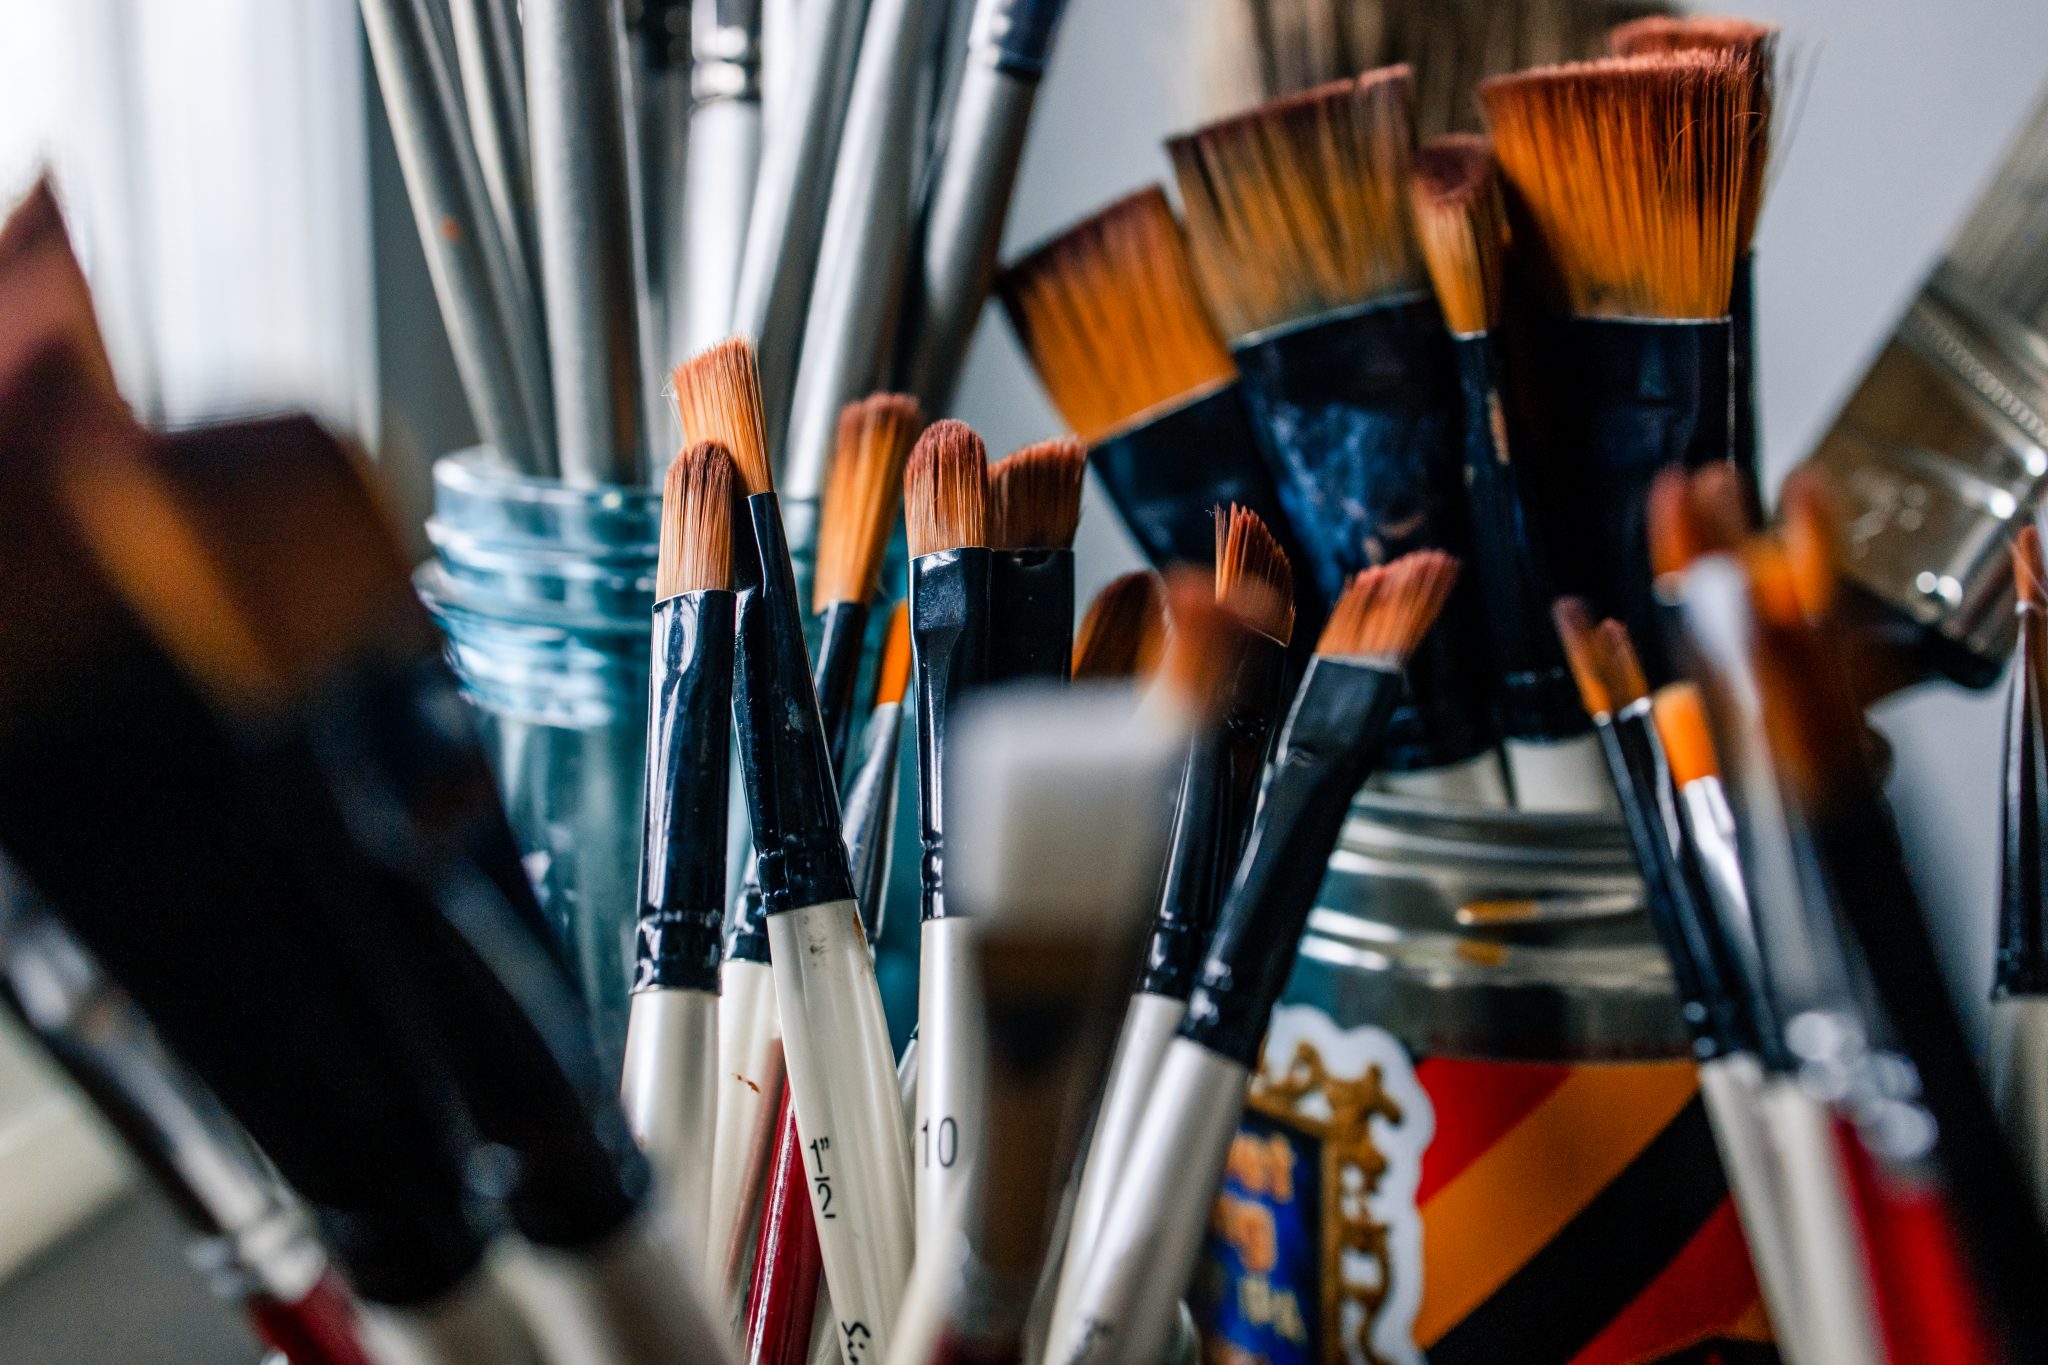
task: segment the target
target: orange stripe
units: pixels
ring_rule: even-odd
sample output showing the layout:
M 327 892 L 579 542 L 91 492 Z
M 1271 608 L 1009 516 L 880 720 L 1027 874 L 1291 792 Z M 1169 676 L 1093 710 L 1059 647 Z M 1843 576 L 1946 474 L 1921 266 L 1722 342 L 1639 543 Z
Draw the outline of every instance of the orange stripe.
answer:
M 1434 1131 L 1425 1150 L 1415 1200 L 1422 1206 L 1555 1090 L 1572 1072 L 1568 1066 L 1431 1057 L 1416 1063 L 1415 1076 L 1429 1096 L 1436 1120 Z
M 1486 1299 L 1558 1233 L 1666 1127 L 1696 1092 L 1696 1075 L 1689 1064 L 1586 1066 L 1575 1071 L 1555 1092 L 1423 1206 L 1423 1300 L 1414 1329 L 1415 1340 L 1427 1349 Z
M 1572 1365 L 1627 1365 L 1664 1358 L 1702 1340 L 1735 1337 L 1760 1298 L 1733 1203 L 1726 1199 L 1666 1268 L 1573 1360 Z

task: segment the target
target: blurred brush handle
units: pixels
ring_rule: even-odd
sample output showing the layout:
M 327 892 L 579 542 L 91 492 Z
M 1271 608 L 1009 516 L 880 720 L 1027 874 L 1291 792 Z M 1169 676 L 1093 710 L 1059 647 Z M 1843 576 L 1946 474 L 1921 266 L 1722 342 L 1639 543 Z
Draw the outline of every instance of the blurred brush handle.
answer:
M 672 1224 L 693 1248 L 710 1245 L 709 1226 L 716 1120 L 719 995 L 713 990 L 651 989 L 633 992 L 630 1003 L 621 1092 L 628 1123 L 659 1177 L 658 1196 L 670 1209 Z M 704 1288 L 712 1291 L 716 1282 L 707 1276 Z
M 250 1321 L 263 1341 L 281 1353 L 288 1365 L 374 1365 L 362 1341 L 357 1308 L 350 1292 L 338 1275 L 331 1271 L 323 1275 L 310 1290 L 296 1300 L 287 1301 L 260 1295 L 251 1298 L 247 1305 Z
M 543 1365 L 549 1359 L 527 1325 L 534 1305 L 516 1299 L 490 1270 L 480 1269 L 465 1280 L 427 1303 L 404 1306 L 368 1306 L 364 1312 L 365 1340 L 377 1365 Z
M 538 1248 L 518 1276 L 521 1297 L 552 1361 L 577 1361 L 581 1365 L 671 1365 L 683 1361 L 736 1365 L 725 1314 L 713 1311 L 699 1287 L 702 1276 L 693 1256 L 657 1205 L 595 1245 L 571 1251 Z
M 758 96 L 718 98 L 699 101 L 691 111 L 685 167 L 685 257 L 677 279 L 683 319 L 679 341 L 684 354 L 696 354 L 732 334 L 736 285 L 745 248 L 746 231 L 762 149 L 762 106 Z
M 1787 1077 L 1773 1077 L 1764 1084 L 1758 1108 L 1783 1176 L 1784 1211 L 1800 1298 L 1794 1339 L 1814 1365 L 1883 1365 L 1887 1357 L 1880 1344 L 1876 1305 L 1867 1271 L 1863 1244 L 1837 1144 L 1832 1113 Z
M 772 968 L 764 961 L 729 960 L 724 966 L 719 1004 L 719 1063 L 714 1095 L 717 1112 L 714 1169 L 710 1182 L 709 1267 L 721 1275 L 724 1296 L 735 1300 L 742 1290 L 748 1228 L 765 1179 L 777 1111 L 777 1098 L 784 1086 L 784 1063 Z
M 918 1248 L 934 1245 L 944 1233 L 946 1215 L 955 1191 L 968 1179 L 971 1156 L 982 1150 L 987 1062 L 984 1040 L 986 1029 L 973 953 L 977 926 L 971 918 L 955 915 L 921 924 L 918 1012 L 919 1075 L 911 1137 Z
M 816 615 L 819 628 L 813 675 L 833 770 L 842 779 L 847 776 L 845 760 L 850 735 L 856 689 L 864 656 L 869 610 L 865 602 L 843 601 L 830 603 Z
M 845 899 L 774 913 L 768 923 L 789 1082 L 803 1144 L 813 1206 L 842 1355 L 852 1365 L 882 1358 L 911 1269 L 913 1251 L 910 1159 L 894 1060 L 875 976 L 855 905 Z
M 2008 995 L 1990 1002 L 1988 1061 L 1993 1099 L 2007 1135 L 2034 1190 L 2036 1201 L 2048 1217 L 2048 995 Z
M 1704 1062 L 1699 1066 L 1699 1084 L 1706 1112 L 1780 1350 L 1789 1365 L 1819 1365 L 1819 1358 L 1808 1355 L 1799 1342 L 1801 1301 L 1784 1198 L 1784 1177 L 1766 1138 L 1760 1104 L 1765 1077 L 1754 1056 L 1733 1053 Z

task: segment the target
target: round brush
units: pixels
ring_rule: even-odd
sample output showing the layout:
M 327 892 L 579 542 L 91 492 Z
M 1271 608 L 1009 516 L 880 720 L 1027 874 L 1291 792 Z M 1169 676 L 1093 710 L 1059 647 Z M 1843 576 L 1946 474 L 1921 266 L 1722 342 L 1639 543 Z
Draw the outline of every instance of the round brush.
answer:
M 1078 627 L 1070 673 L 1074 681 L 1108 681 L 1147 677 L 1156 666 L 1164 643 L 1164 584 L 1157 571 L 1141 570 L 1125 574 L 1108 583 L 1090 603 Z
M 1074 628 L 1074 540 L 1080 516 L 1087 455 L 1078 441 L 1064 436 L 1025 447 L 994 465 L 989 472 L 990 619 L 986 681 L 993 683 L 1028 678 L 1064 680 L 1069 674 Z

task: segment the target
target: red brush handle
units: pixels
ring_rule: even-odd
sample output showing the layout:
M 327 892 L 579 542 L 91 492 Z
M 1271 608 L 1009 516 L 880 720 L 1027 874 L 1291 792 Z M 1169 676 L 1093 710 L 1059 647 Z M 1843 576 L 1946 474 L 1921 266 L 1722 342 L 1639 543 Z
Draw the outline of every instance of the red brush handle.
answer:
M 789 1086 L 783 1085 L 777 1140 L 770 1167 L 744 1321 L 746 1365 L 806 1365 L 822 1275 L 821 1253 Z
M 357 1320 L 353 1298 L 331 1270 L 299 1301 L 287 1303 L 267 1298 L 252 1299 L 247 1306 L 251 1320 L 263 1343 L 282 1353 L 291 1365 L 373 1365 L 358 1339 Z

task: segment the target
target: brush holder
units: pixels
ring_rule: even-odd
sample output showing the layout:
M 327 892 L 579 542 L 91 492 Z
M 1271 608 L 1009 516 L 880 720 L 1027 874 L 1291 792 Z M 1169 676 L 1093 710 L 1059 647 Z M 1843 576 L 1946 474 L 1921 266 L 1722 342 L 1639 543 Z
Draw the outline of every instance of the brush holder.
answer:
M 1489 812 L 1367 794 L 1355 801 L 1266 1042 L 1228 1165 L 1193 1301 L 1207 1341 L 1262 1359 L 1566 1362 L 1601 1340 L 1632 1359 L 1662 1358 L 1696 1342 L 1727 1341 L 1730 1360 L 1772 1360 L 1754 1281 L 1698 1094 L 1688 1042 L 1620 821 L 1605 817 Z

